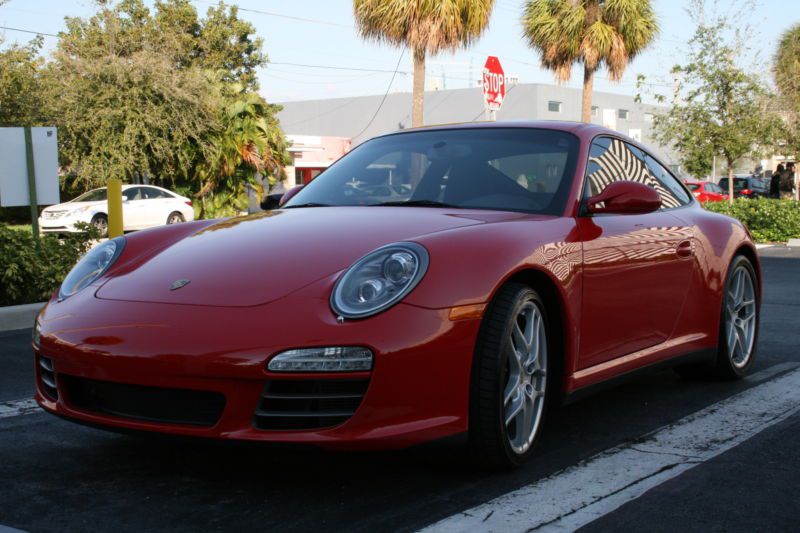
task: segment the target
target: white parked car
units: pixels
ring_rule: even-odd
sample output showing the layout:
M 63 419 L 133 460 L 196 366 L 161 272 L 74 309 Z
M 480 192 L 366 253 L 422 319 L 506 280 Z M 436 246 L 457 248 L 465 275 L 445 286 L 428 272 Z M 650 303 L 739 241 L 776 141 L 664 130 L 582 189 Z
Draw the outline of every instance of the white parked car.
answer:
M 125 231 L 141 229 L 167 224 L 173 224 L 193 220 L 194 214 L 191 200 L 165 189 L 150 185 L 122 185 L 123 206 L 123 227 Z M 106 235 L 108 227 L 107 188 L 99 188 L 90 191 L 68 202 L 48 207 L 43 210 L 38 224 L 43 232 L 76 232 L 75 223 L 80 222 L 91 223 L 100 230 L 101 234 Z

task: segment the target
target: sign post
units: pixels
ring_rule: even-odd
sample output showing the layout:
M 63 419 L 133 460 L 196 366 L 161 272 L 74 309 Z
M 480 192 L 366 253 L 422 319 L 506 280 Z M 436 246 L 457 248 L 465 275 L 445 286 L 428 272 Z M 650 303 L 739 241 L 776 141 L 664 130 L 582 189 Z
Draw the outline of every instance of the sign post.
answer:
M 489 120 L 496 121 L 496 112 L 502 107 L 506 92 L 504 71 L 498 58 L 490 55 L 487 59 L 483 69 L 483 91 L 485 107 L 489 114 Z
M 32 232 L 35 239 L 39 239 L 38 208 L 37 197 L 36 178 L 33 145 L 31 127 L 25 127 L 24 132 L 28 188 L 30 209 L 32 224 Z

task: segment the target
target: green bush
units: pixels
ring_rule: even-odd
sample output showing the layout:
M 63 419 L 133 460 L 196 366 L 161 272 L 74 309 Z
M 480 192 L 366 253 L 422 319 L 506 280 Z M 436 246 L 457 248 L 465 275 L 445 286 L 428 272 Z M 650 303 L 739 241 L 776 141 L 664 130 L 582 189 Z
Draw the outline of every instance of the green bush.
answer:
M 736 199 L 731 206 L 727 201 L 706 203 L 705 207 L 711 211 L 731 216 L 740 220 L 750 231 L 757 242 L 785 242 L 791 238 L 800 238 L 800 203 L 789 200 L 783 200 L 759 198 L 754 200 L 746 199 Z
M 59 286 L 61 282 L 77 261 L 99 236 L 96 229 L 87 226 L 84 233 L 69 234 L 61 238 L 51 235 L 43 235 L 37 242 L 29 231 L 23 231 L 0 224 L 0 306 L 4 306 L 46 301 Z

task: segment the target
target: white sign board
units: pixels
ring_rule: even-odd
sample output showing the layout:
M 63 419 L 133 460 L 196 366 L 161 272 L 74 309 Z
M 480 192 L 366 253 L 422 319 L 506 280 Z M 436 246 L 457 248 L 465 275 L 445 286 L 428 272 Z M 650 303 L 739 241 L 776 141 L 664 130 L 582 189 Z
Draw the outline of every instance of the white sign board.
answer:
M 24 127 L 0 128 L 0 206 L 5 207 L 30 205 Z M 42 205 L 60 204 L 58 170 L 57 131 L 55 127 L 35 127 L 31 129 L 34 158 L 37 204 Z

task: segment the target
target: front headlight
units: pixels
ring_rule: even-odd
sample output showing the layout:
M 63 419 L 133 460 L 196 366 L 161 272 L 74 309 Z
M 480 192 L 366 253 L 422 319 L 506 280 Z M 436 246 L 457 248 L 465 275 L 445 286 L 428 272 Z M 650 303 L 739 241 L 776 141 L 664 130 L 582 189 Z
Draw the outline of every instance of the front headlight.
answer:
M 114 262 L 124 249 L 125 240 L 123 236 L 104 242 L 96 246 L 83 256 L 73 268 L 63 282 L 59 290 L 59 301 L 73 295 L 89 285 L 104 273 Z
M 331 296 L 331 308 L 340 316 L 348 318 L 364 318 L 378 313 L 390 307 L 399 301 L 417 285 L 426 272 L 429 262 L 429 257 L 426 249 L 417 243 L 405 242 L 384 246 L 368 254 L 351 266 L 338 281 Z

